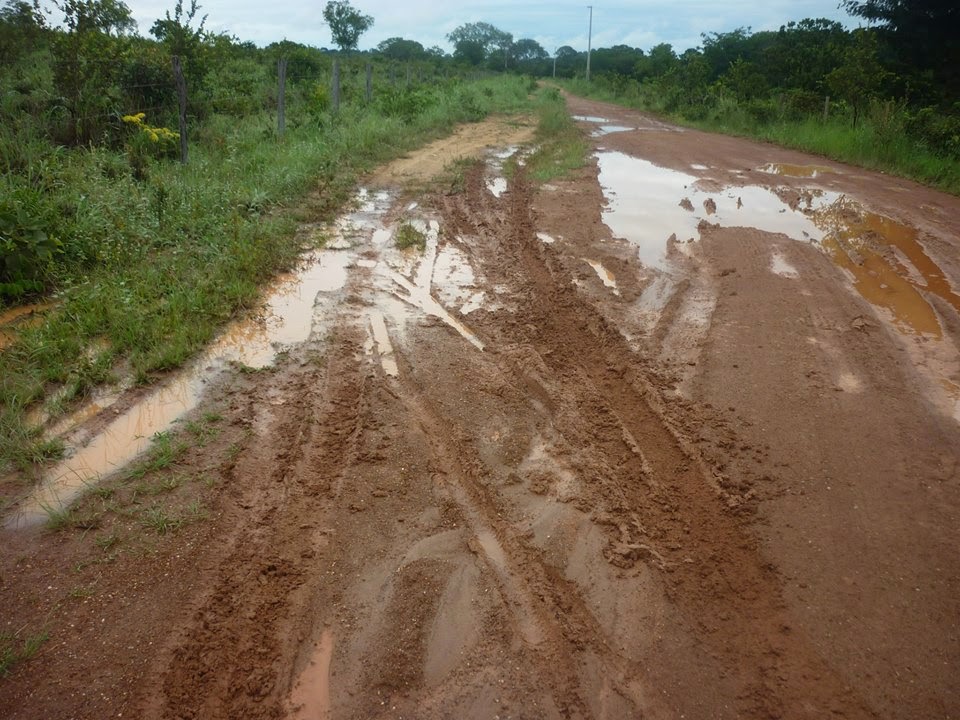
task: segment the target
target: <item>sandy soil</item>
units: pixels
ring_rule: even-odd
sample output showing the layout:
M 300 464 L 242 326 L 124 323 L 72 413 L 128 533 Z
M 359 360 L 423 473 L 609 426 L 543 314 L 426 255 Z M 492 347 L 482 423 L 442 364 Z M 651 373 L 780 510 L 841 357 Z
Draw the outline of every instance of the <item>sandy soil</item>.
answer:
M 316 295 L 308 340 L 289 345 L 268 370 L 219 374 L 189 418 L 217 418 L 210 433 L 180 431 L 190 444 L 172 465 L 146 473 L 152 497 L 119 482 L 109 512 L 92 514 L 108 500 L 89 492 L 79 503 L 88 527 L 59 531 L 5 527 L 0 565 L 0 631 L 50 633 L 37 654 L 0 683 L 0 715 L 13 718 L 824 718 L 944 718 L 960 716 L 960 514 L 960 304 L 960 200 L 911 183 L 744 140 L 680 130 L 621 108 L 570 98 L 598 152 L 576 176 L 537 187 L 522 172 L 503 184 L 496 154 L 469 173 L 459 194 L 393 188 L 407 171 L 386 170 L 371 181 L 388 189 L 338 245 L 344 280 Z M 137 509 L 159 501 L 191 521 L 160 535 Z M 419 223 L 427 239 L 423 253 L 397 251 L 390 236 L 404 222 Z M 509 126 L 481 145 L 523 142 Z M 435 168 L 460 151 L 446 151 L 428 150 Z M 613 185 L 621 161 L 629 183 Z

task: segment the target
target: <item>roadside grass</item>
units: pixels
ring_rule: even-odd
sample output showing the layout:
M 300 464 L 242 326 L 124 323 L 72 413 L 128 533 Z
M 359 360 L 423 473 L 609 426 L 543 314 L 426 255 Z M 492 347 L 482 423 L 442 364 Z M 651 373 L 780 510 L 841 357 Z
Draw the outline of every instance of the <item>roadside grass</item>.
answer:
M 7 677 L 17 665 L 34 657 L 41 647 L 49 638 L 49 633 L 45 630 L 21 636 L 22 630 L 15 633 L 0 630 L 0 677 Z
M 280 271 L 292 267 L 303 247 L 295 232 L 304 206 L 310 219 L 327 219 L 350 198 L 358 175 L 450 130 L 456 123 L 479 120 L 491 112 L 518 112 L 529 108 L 529 82 L 515 76 L 432 87 L 432 103 L 413 117 L 385 115 L 374 106 L 346 105 L 337 116 L 326 114 L 291 127 L 282 139 L 276 139 L 269 113 L 242 118 L 215 115 L 191 131 L 191 158 L 185 167 L 171 160 L 150 161 L 143 179 L 137 180 L 123 154 L 98 148 L 69 151 L 42 144 L 39 138 L 0 134 L 0 155 L 31 161 L 31 179 L 7 173 L 0 178 L 0 193 L 26 192 L 25 183 L 42 189 L 46 209 L 56 217 L 65 252 L 50 272 L 56 305 L 37 326 L 23 328 L 16 341 L 0 353 L 0 467 L 26 468 L 59 456 L 63 446 L 46 439 L 26 420 L 25 411 L 56 393 L 63 399 L 51 411 L 61 413 L 124 367 L 139 384 L 149 384 L 200 351 L 229 319 L 255 306 L 260 286 Z
M 565 176 L 574 170 L 583 167 L 586 162 L 588 146 L 581 131 L 573 121 L 560 94 L 554 87 L 542 88 L 537 97 L 537 107 L 538 125 L 536 135 L 536 148 L 526 161 L 528 176 L 539 182 L 545 182 Z
M 680 124 L 698 129 L 761 140 L 858 166 L 905 177 L 960 196 L 960 161 L 939 155 L 908 137 L 902 125 L 902 118 L 887 105 L 880 103 L 875 105 L 855 128 L 848 116 L 838 113 L 825 121 L 818 115 L 799 120 L 777 118 L 763 120 L 750 113 L 748 108 L 730 98 L 707 110 L 696 112 L 697 117 L 692 117 L 681 110 L 670 112 L 663 106 L 662 100 L 643 88 L 626 95 L 619 95 L 607 87 L 579 80 L 561 80 L 562 87 L 574 94 L 642 110 Z

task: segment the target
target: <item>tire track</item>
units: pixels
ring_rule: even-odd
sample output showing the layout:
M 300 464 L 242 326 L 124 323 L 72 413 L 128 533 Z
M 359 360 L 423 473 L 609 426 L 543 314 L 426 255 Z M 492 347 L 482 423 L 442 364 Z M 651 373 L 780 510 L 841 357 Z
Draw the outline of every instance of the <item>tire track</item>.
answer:
M 477 248 L 496 247 L 496 254 L 483 256 L 486 275 L 516 287 L 521 317 L 517 323 L 502 326 L 501 343 L 530 344 L 549 370 L 557 406 L 590 407 L 589 417 L 605 418 L 601 423 L 558 422 L 558 429 L 572 447 L 602 448 L 608 459 L 593 492 L 607 498 L 605 515 L 594 517 L 611 531 L 606 560 L 624 568 L 643 562 L 659 567 L 671 598 L 681 607 L 709 653 L 733 673 L 739 689 L 738 704 L 742 715 L 801 717 L 838 711 L 849 717 L 870 717 L 874 715 L 852 689 L 843 687 L 825 659 L 793 631 L 782 595 L 782 583 L 775 569 L 762 558 L 756 540 L 730 510 L 719 493 L 716 477 L 666 418 L 654 381 L 650 380 L 617 331 L 579 297 L 564 275 L 555 272 L 555 251 L 537 241 L 530 216 L 529 192 L 521 172 L 500 209 L 483 195 L 478 177 L 469 177 L 466 196 L 447 201 L 456 205 L 446 215 L 461 231 L 480 237 Z M 507 219 L 502 226 L 483 218 L 499 209 Z M 483 213 L 469 210 L 486 206 Z

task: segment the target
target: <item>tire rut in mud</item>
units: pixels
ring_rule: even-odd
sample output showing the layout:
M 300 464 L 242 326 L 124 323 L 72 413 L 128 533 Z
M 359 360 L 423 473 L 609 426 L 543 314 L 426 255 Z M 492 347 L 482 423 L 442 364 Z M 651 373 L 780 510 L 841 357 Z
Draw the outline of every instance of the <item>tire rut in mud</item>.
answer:
M 522 382 L 538 385 L 554 409 L 554 424 L 569 446 L 582 449 L 586 459 L 579 473 L 589 480 L 588 497 L 580 506 L 607 529 L 606 560 L 626 570 L 641 562 L 658 567 L 671 600 L 680 607 L 702 647 L 728 672 L 742 716 L 806 716 L 805 707 L 817 707 L 816 713 L 841 712 L 853 718 L 872 715 L 855 692 L 838 684 L 827 662 L 803 639 L 793 632 L 782 595 L 782 580 L 761 554 L 747 523 L 727 506 L 712 473 L 668 417 L 654 382 L 620 335 L 580 297 L 551 248 L 537 240 L 530 210 L 530 190 L 521 173 L 500 203 L 487 194 L 477 176 L 468 179 L 466 195 L 448 199 L 445 215 L 460 234 L 477 237 L 477 252 L 489 279 L 514 285 L 520 300 L 519 322 L 497 326 L 496 347 L 523 347 L 528 363 L 507 363 Z M 533 375 L 523 370 L 523 365 L 540 367 Z

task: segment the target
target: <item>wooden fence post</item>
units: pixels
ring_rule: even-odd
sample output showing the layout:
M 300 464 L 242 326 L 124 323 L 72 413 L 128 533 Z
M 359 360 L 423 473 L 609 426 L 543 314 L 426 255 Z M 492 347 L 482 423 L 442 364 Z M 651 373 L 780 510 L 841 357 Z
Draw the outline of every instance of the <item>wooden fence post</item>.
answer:
M 278 61 L 278 98 L 277 131 L 279 137 L 283 137 L 285 130 L 285 94 L 287 63 L 287 58 L 280 58 Z
M 366 77 L 365 92 L 366 102 L 369 103 L 372 101 L 372 65 L 369 61 L 366 65 Z
M 172 62 L 178 99 L 179 111 L 179 121 L 180 159 L 182 164 L 186 164 L 188 160 L 186 113 L 187 96 L 185 80 L 183 74 L 179 56 L 173 56 Z
M 830 97 L 826 96 L 824 101 L 823 118 L 823 122 L 826 123 L 828 119 L 829 110 L 830 102 Z
M 331 100 L 332 109 L 334 113 L 339 112 L 340 104 L 340 70 L 339 59 L 335 58 L 333 62 Z
M 408 62 L 406 66 L 406 83 L 407 87 L 409 87 L 411 83 L 411 67 Z

